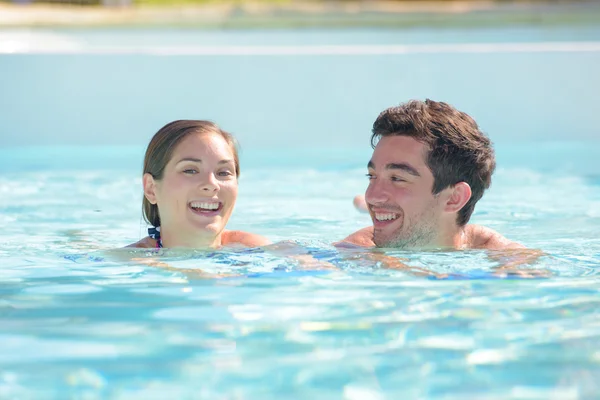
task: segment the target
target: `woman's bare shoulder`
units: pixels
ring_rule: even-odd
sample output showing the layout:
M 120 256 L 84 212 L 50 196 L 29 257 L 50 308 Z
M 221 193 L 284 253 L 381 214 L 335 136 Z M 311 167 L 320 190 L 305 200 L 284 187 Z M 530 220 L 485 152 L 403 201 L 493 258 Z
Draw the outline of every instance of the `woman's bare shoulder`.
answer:
M 156 240 L 153 239 L 149 237 L 146 237 L 135 243 L 125 246 L 127 248 L 155 248 L 156 246 Z

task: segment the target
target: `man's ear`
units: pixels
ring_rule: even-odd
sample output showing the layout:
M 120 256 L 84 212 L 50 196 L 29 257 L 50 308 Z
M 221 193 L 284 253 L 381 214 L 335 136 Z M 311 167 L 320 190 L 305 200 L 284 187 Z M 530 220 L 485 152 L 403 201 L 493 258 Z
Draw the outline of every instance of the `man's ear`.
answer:
M 156 182 L 151 174 L 145 173 L 143 176 L 143 183 L 144 195 L 148 201 L 152 204 L 157 204 L 156 195 Z
M 458 212 L 465 206 L 472 196 L 472 192 L 469 184 L 465 182 L 460 182 L 455 185 L 447 189 L 451 190 L 448 198 L 446 202 L 445 209 L 446 212 Z

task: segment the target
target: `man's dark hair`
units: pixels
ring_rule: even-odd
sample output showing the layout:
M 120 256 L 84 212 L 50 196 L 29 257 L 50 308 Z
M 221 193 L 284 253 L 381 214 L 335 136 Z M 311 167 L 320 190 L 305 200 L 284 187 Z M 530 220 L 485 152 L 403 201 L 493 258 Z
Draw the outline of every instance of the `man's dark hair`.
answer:
M 471 187 L 472 195 L 468 202 L 458 213 L 457 224 L 462 227 L 467 224 L 474 210 L 475 206 L 491 183 L 491 177 L 495 168 L 495 156 L 490 139 L 481 131 L 473 118 L 448 104 L 427 99 L 423 101 L 412 100 L 395 107 L 388 108 L 381 113 L 373 124 L 371 144 L 374 148 L 380 138 L 390 136 L 408 136 L 428 146 L 429 150 L 426 158 L 426 162 L 434 177 L 433 194 L 437 194 L 446 188 L 465 181 Z

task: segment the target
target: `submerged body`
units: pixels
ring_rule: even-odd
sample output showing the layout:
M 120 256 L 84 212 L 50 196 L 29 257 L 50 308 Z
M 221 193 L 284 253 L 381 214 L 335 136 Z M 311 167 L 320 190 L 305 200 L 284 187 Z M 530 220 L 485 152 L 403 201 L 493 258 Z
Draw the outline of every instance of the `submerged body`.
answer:
M 220 247 L 236 246 L 237 245 L 248 247 L 254 247 L 266 245 L 271 243 L 269 240 L 262 236 L 242 231 L 236 231 L 222 231 L 220 242 Z M 140 248 L 156 248 L 161 247 L 159 244 L 159 240 L 148 236 L 135 243 L 131 244 L 125 247 Z
M 455 235 L 451 248 L 458 249 L 478 249 L 495 250 L 522 249 L 526 248 L 522 244 L 512 241 L 492 229 L 479 225 L 469 224 Z M 342 246 L 348 244 L 364 247 L 376 247 L 374 240 L 374 226 L 369 226 L 355 232 L 336 244 L 338 246 Z

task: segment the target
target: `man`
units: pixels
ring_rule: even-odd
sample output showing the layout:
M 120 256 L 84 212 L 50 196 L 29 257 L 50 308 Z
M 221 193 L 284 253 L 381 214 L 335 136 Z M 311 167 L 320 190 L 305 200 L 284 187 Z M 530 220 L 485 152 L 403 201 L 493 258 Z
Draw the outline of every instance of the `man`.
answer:
M 413 100 L 382 112 L 373 124 L 371 143 L 374 151 L 368 165 L 369 185 L 364 196 L 364 205 L 371 217 L 373 225 L 353 233 L 337 245 L 350 244 L 368 247 L 373 246 L 391 248 L 414 249 L 453 248 L 458 249 L 487 249 L 491 250 L 522 249 L 522 245 L 509 240 L 489 228 L 468 224 L 476 205 L 490 185 L 495 166 L 495 157 L 491 142 L 470 116 L 443 102 Z M 361 199 L 357 198 L 354 203 L 360 208 Z

